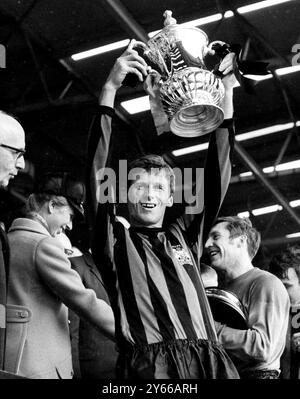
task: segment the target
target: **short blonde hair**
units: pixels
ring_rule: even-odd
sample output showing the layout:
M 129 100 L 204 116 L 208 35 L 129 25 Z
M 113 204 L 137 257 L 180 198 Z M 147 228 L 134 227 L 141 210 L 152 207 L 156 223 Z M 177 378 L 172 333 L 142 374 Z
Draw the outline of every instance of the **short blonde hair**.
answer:
M 147 172 L 149 172 L 157 170 L 157 172 L 161 171 L 161 170 L 165 171 L 166 175 L 169 180 L 170 184 L 170 194 L 173 195 L 175 191 L 175 175 L 173 170 L 169 164 L 165 161 L 163 157 L 155 154 L 148 154 L 137 159 L 131 162 L 129 166 L 130 170 L 135 168 L 139 168 L 143 169 Z

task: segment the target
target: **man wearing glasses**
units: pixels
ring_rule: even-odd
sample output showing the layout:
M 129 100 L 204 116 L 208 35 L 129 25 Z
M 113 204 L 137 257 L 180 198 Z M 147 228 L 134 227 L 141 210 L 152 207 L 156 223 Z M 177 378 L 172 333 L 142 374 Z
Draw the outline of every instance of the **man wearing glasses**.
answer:
M 4 112 L 0 111 L 0 188 L 4 188 L 8 186 L 9 182 L 25 165 L 24 159 L 25 147 L 25 136 L 23 128 L 15 119 Z M 3 370 L 5 336 L 6 328 L 6 306 L 7 274 L 9 258 L 9 250 L 7 242 L 7 238 L 3 226 L 0 221 L 0 370 Z
M 18 171 L 24 168 L 25 164 L 24 160 L 25 146 L 25 136 L 24 131 L 21 125 L 12 117 L 0 111 L 0 187 L 7 187 L 10 179 L 17 175 Z

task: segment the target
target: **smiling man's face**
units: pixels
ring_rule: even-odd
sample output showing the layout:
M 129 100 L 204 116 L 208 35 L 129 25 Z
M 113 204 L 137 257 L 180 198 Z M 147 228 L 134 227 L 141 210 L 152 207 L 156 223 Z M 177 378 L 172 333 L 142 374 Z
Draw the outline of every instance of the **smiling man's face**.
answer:
M 215 269 L 221 271 L 231 270 L 233 266 L 238 263 L 241 255 L 241 252 L 239 244 L 239 237 L 231 237 L 229 230 L 227 228 L 227 223 L 225 222 L 214 225 L 210 232 L 207 240 L 205 244 L 205 249 L 210 258 L 211 266 Z
M 136 180 L 130 187 L 128 194 L 128 207 L 130 219 L 130 223 L 134 226 L 139 227 L 161 227 L 162 225 L 166 208 L 173 205 L 173 198 L 170 192 L 170 182 L 164 170 L 152 169 L 149 171 L 145 171 L 141 172 Z
M 51 235 L 54 236 L 63 233 L 64 230 L 71 230 L 73 225 L 72 221 L 74 216 L 74 212 L 72 208 L 68 204 L 64 205 L 58 205 L 53 202 L 55 201 L 50 201 L 48 206 L 49 208 L 49 213 L 45 216 L 48 226 Z

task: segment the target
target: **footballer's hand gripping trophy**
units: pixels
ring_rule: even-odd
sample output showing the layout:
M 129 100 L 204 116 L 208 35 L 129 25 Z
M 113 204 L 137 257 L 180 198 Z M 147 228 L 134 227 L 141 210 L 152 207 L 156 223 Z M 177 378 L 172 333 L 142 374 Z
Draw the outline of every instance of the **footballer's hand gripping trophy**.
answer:
M 177 25 L 171 11 L 165 11 L 164 15 L 165 19 L 163 29 L 145 44 L 137 41 L 135 47 L 139 47 L 139 53 L 160 78 L 155 79 L 163 108 L 169 119 L 171 131 L 178 136 L 189 137 L 201 136 L 214 130 L 223 122 L 224 114 L 221 105 L 225 90 L 221 79 L 214 73 L 208 70 L 204 63 L 204 59 L 207 54 L 215 54 L 214 47 L 218 47 L 219 42 L 208 43 L 208 38 L 205 32 L 197 28 Z

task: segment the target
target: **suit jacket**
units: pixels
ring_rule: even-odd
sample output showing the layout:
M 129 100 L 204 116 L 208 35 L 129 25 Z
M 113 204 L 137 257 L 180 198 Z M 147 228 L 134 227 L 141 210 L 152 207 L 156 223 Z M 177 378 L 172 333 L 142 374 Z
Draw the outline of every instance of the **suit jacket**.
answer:
M 114 342 L 95 329 L 92 325 L 84 320 L 79 318 L 72 310 L 69 315 L 70 317 L 70 327 L 72 347 L 72 353 L 74 373 L 75 378 L 110 379 L 115 378 L 115 370 L 117 357 L 117 353 Z M 93 289 L 99 299 L 101 299 L 110 304 L 109 299 L 100 274 L 90 253 L 86 252 L 79 256 L 70 257 L 71 266 L 80 276 L 85 287 Z
M 78 274 L 73 270 L 61 244 L 56 238 L 51 237 L 46 228 L 37 221 L 25 218 L 21 218 L 14 221 L 9 231 L 8 235 L 11 252 L 11 259 L 8 289 L 9 314 L 7 320 L 7 339 L 5 359 L 5 370 L 14 372 L 29 378 L 71 378 L 73 373 L 72 369 L 71 350 L 68 321 L 68 306 L 82 317 L 99 326 L 102 324 L 100 302 L 96 297 L 95 292 L 84 287 Z
M 2 370 L 4 366 L 4 351 L 6 328 L 6 312 L 7 290 L 7 277 L 9 258 L 9 251 L 6 234 L 0 225 L 0 370 Z

